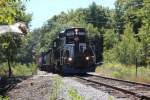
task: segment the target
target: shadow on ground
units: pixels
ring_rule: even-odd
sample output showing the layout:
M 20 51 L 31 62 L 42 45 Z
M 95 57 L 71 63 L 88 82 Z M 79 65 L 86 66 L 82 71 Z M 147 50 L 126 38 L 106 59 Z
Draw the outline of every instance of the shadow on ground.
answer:
M 0 80 L 0 95 L 4 97 L 5 97 L 8 91 L 12 90 L 16 85 L 24 80 L 25 80 L 30 77 L 21 76 L 17 76 L 19 77 L 12 77 L 8 78 L 4 77 Z

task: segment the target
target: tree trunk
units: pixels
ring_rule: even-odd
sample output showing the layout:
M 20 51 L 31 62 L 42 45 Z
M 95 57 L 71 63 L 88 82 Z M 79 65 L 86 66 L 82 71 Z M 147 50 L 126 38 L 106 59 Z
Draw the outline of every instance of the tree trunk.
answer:
M 9 73 L 8 74 L 10 78 L 12 75 L 12 71 L 10 61 L 9 57 L 8 59 L 8 63 Z

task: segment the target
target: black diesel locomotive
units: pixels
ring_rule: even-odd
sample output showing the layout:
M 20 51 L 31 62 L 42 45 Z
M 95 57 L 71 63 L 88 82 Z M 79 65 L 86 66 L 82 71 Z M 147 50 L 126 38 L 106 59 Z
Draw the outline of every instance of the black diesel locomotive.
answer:
M 91 72 L 95 71 L 96 65 L 95 67 L 96 59 L 95 54 L 93 48 L 89 43 L 88 41 L 87 34 L 86 30 L 83 28 L 68 28 L 58 34 L 58 37 L 53 41 L 53 45 L 52 48 L 50 48 L 48 52 L 43 52 L 40 57 L 39 60 L 39 65 L 41 70 L 54 71 L 56 71 L 65 74 L 69 74 L 82 73 Z

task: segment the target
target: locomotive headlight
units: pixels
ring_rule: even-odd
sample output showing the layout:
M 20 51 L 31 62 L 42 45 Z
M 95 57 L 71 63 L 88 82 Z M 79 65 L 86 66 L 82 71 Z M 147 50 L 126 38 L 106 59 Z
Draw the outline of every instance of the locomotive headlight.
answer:
M 72 61 L 72 58 L 70 57 L 69 56 L 68 61 Z
M 89 60 L 90 58 L 88 56 L 84 59 Z

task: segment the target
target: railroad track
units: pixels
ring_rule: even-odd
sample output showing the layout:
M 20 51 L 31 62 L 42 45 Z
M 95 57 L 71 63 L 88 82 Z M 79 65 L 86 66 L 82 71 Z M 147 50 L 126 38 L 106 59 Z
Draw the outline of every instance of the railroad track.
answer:
M 87 82 L 91 82 L 89 84 L 93 83 L 92 84 L 93 87 L 93 84 L 97 85 L 96 88 L 99 84 L 99 86 L 104 86 L 108 88 L 112 88 L 111 89 L 119 91 L 125 93 L 123 94 L 128 94 L 143 100 L 150 100 L 150 84 L 140 83 L 128 81 L 118 79 L 107 77 L 102 76 L 98 75 L 90 74 L 88 74 L 84 77 L 78 76 L 74 76 L 77 78 L 81 80 L 83 80 Z

